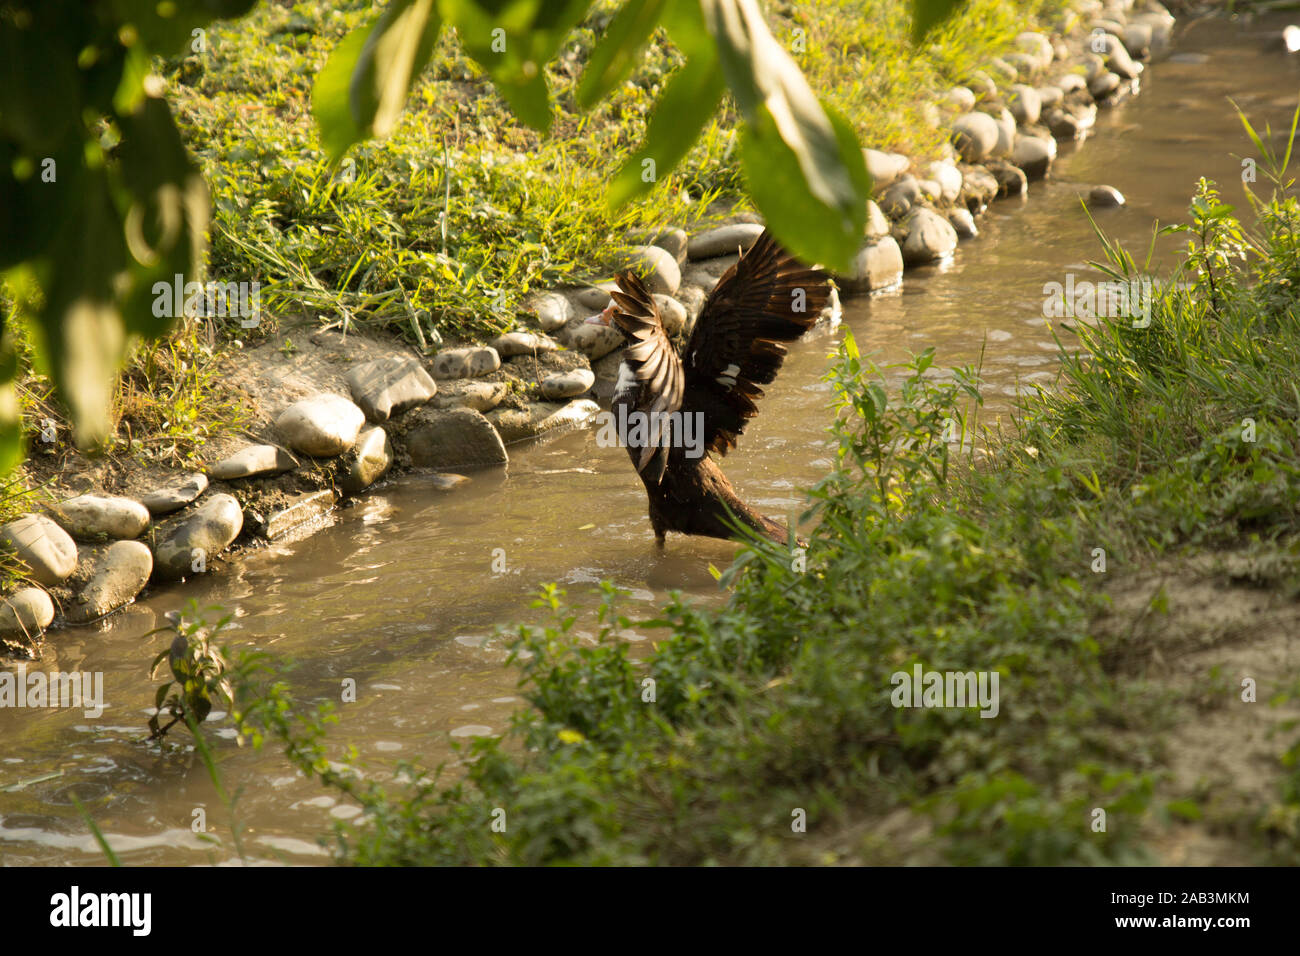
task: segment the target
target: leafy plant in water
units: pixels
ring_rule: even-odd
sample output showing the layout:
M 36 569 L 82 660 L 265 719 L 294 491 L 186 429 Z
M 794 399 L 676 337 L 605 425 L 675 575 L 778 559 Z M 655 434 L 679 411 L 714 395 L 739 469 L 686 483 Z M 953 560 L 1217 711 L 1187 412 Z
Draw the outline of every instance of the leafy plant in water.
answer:
M 208 608 L 207 612 L 221 614 L 214 624 L 209 622 L 192 599 L 184 612 L 172 612 L 167 615 L 171 625 L 150 631 L 146 636 L 158 633 L 175 632 L 169 647 L 157 655 L 151 665 L 150 678 L 154 678 L 165 660 L 173 677 L 157 688 L 155 696 L 155 713 L 148 722 L 151 740 L 161 739 L 176 722 L 184 720 L 196 737 L 199 725 L 205 721 L 216 703 L 226 708 L 238 729 L 243 719 L 238 705 L 236 689 L 266 667 L 267 655 L 259 652 L 239 652 L 232 661 L 225 650 L 214 645 L 213 641 L 234 618 L 217 607 Z M 165 715 L 172 718 L 165 725 L 160 722 Z M 243 744 L 242 732 L 238 739 Z

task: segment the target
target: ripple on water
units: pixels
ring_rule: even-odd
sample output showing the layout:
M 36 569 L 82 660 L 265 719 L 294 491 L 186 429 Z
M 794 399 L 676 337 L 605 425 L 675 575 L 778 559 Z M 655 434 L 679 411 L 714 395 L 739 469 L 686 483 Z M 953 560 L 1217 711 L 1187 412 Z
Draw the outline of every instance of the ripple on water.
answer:
M 41 797 L 42 801 L 51 805 L 72 807 L 79 801 L 83 806 L 100 800 L 113 792 L 110 785 L 94 781 L 79 781 L 48 791 Z

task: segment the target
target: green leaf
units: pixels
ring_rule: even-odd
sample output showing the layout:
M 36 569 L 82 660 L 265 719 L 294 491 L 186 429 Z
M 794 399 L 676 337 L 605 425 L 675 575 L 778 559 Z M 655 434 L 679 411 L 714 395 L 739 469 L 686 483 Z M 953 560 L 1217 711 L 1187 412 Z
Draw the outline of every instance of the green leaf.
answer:
M 76 442 L 82 447 L 99 446 L 108 436 L 116 372 L 125 350 L 126 336 L 114 293 L 127 263 L 122 223 L 111 197 L 110 184 L 102 167 L 87 168 L 74 217 L 63 224 L 53 244 L 50 257 L 36 266 L 36 273 L 47 298 L 35 332 L 47 356 L 54 381 L 70 410 Z
M 1166 807 L 1169 813 L 1188 821 L 1196 821 L 1201 819 L 1203 815 L 1199 807 L 1194 801 L 1186 799 L 1180 799 L 1167 802 Z
M 769 128 L 748 126 L 742 131 L 741 145 L 742 164 L 751 195 L 763 214 L 771 231 L 787 248 L 807 261 L 824 264 L 837 271 L 847 271 L 858 248 L 865 224 L 865 199 L 870 190 L 870 177 L 866 170 L 864 157 L 851 127 L 836 114 L 827 113 L 839 147 L 838 162 L 850 182 L 850 188 L 864 197 L 852 210 L 829 206 L 811 192 L 802 176 L 802 168 L 795 153 Z
M 196 276 L 203 259 L 209 215 L 208 192 L 200 172 L 189 156 L 165 100 L 160 97 L 146 97 L 134 113 L 118 118 L 124 137 L 118 151 L 118 166 L 124 188 L 122 197 L 126 204 L 123 219 L 132 282 L 122 304 L 126 331 L 149 336 L 161 335 L 178 318 L 168 309 L 155 309 L 154 283 L 163 282 L 170 287 L 178 277 Z
M 812 92 L 798 66 L 767 29 L 754 0 L 701 0 L 705 20 L 718 46 L 720 62 L 729 85 L 747 121 L 742 137 L 742 157 L 753 197 L 773 229 L 795 254 L 846 271 L 857 250 L 865 223 L 865 203 L 869 193 L 865 162 L 852 129 L 841 121 L 833 121 Z
M 444 19 L 456 28 L 461 45 L 491 77 L 496 88 L 518 118 L 543 133 L 548 130 L 552 120 L 549 92 L 543 69 L 554 56 L 567 35 L 582 20 L 591 0 L 439 0 L 439 9 Z
M 0 17 L 0 136 L 6 135 L 43 156 L 51 149 L 58 148 L 80 123 L 79 79 L 76 64 L 76 23 L 64 18 L 54 4 L 25 11 L 25 19 L 12 12 Z
M 434 8 L 434 0 L 394 0 L 386 9 L 368 35 L 352 76 L 349 92 L 349 103 L 354 119 L 366 126 L 380 139 L 389 135 L 395 126 L 415 78 L 429 61 L 442 22 Z
M 72 802 L 86 823 L 102 853 L 113 867 L 122 867 L 120 859 L 108 843 L 102 832 L 94 820 L 75 795 L 72 795 Z
M 715 112 L 725 88 L 715 55 L 691 58 L 669 81 L 659 99 L 647 127 L 645 145 L 630 157 L 611 183 L 607 200 L 614 209 L 652 189 L 656 182 L 662 181 L 689 151 L 703 126 Z M 654 177 L 647 179 L 643 174 L 645 160 L 653 161 Z
M 912 0 L 913 12 L 913 21 L 912 38 L 914 43 L 920 43 L 931 30 L 950 17 L 963 2 L 963 0 Z
M 6 269 L 46 253 L 63 224 L 74 214 L 79 201 L 84 147 L 78 138 L 69 138 L 56 149 L 43 156 L 23 153 L 18 146 L 0 138 L 0 269 Z M 15 174 L 18 166 L 24 167 L 25 176 L 21 179 Z
M 671 0 L 661 16 L 661 23 L 672 41 L 688 58 L 703 55 L 716 56 L 717 49 L 703 16 L 699 0 Z
M 15 389 L 18 365 L 12 330 L 7 328 L 7 317 L 0 315 L 0 328 L 5 328 L 4 337 L 0 341 L 0 476 L 5 475 L 20 463 L 24 452 L 21 427 L 20 408 Z
M 151 54 L 166 56 L 188 53 L 194 40 L 194 31 L 204 27 L 214 19 L 239 17 L 248 12 L 257 0 L 172 0 L 166 3 L 155 0 L 112 0 L 111 5 L 119 22 L 133 26 L 140 41 Z
M 365 45 L 370 27 L 362 27 L 353 31 L 343 38 L 332 52 L 315 80 L 312 92 L 312 111 L 318 127 L 323 146 L 331 162 L 336 162 L 351 145 L 365 138 L 367 133 L 362 123 L 353 116 L 349 100 L 349 90 L 353 73 Z
M 321 131 L 321 138 L 332 163 L 338 160 L 350 145 L 368 136 L 385 137 L 393 131 L 414 81 L 431 56 L 442 22 L 435 8 L 435 0 L 394 0 L 371 25 L 352 31 L 334 50 L 313 87 L 313 114 Z
M 577 103 L 583 109 L 590 109 L 628 76 L 638 61 L 664 10 L 668 0 L 629 0 L 614 16 L 605 30 L 601 39 L 589 56 L 576 96 Z

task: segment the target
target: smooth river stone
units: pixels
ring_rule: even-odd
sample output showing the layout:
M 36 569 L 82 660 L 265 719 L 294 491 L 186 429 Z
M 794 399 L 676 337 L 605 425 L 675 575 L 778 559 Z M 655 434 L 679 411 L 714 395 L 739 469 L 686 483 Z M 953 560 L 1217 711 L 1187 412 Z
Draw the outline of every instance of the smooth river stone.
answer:
M 460 380 L 451 382 L 440 389 L 439 393 L 431 403 L 431 407 L 438 409 L 465 407 L 485 413 L 497 407 L 504 399 L 508 392 L 508 383 L 499 381 L 495 382 Z
M 688 318 L 687 309 L 683 304 L 672 297 L 656 293 L 653 297 L 658 308 L 663 326 L 669 335 L 675 335 L 684 328 Z
M 1107 185 L 1099 185 L 1092 188 L 1089 194 L 1088 202 L 1090 206 L 1099 207 L 1117 207 L 1125 205 L 1126 200 L 1122 193 L 1114 187 Z
M 1010 66 L 1015 77 L 1026 79 L 1032 79 L 1042 68 L 1041 63 L 1037 57 L 1032 54 L 1021 51 L 1017 51 L 1006 54 L 1002 59 L 1003 62 Z
M 1103 47 L 1102 52 L 1109 70 L 1125 79 L 1135 79 L 1143 70 L 1141 65 L 1134 62 L 1121 39 L 1112 33 L 1107 33 L 1101 38 L 1094 36 L 1090 38 L 1092 43 Z
M 911 209 L 912 205 L 920 201 L 922 197 L 922 191 L 918 180 L 913 176 L 908 174 L 885 190 L 879 197 L 879 204 L 884 214 L 892 219 L 897 219 L 903 216 Z
M 594 313 L 602 311 L 611 301 L 611 292 L 618 289 L 617 282 L 606 282 L 576 290 L 574 298 L 582 308 Z
M 681 303 L 686 312 L 686 318 L 683 329 L 684 334 L 690 335 L 696 319 L 702 310 L 708 294 L 701 286 L 684 284 L 679 290 L 675 300 Z
M 508 459 L 501 437 L 483 414 L 467 408 L 436 410 L 426 408 L 414 413 L 419 419 L 405 434 L 406 447 L 414 466 L 438 469 L 452 469 L 489 466 L 505 464 Z
M 511 443 L 535 438 L 552 433 L 558 433 L 586 427 L 595 421 L 601 408 L 591 399 L 576 399 L 565 404 L 553 402 L 531 402 L 527 409 L 498 409 L 489 416 L 504 442 Z
M 384 422 L 393 415 L 428 402 L 436 394 L 437 385 L 418 359 L 400 356 L 392 356 L 360 364 L 350 370 L 345 378 L 353 398 L 370 422 Z
M 999 161 L 989 163 L 988 168 L 998 182 L 999 195 L 1008 196 L 1017 196 L 1025 194 L 1028 188 L 1026 175 L 1024 171 L 1010 163 Z
M 260 531 L 267 539 L 277 540 L 292 536 L 295 540 L 323 526 L 334 506 L 335 500 L 334 493 L 329 489 L 312 492 L 305 492 L 292 497 L 289 503 L 268 515 Z
M 132 602 L 149 580 L 153 564 L 153 557 L 148 547 L 140 541 L 121 540 L 104 547 L 83 548 L 72 599 L 65 607 L 65 616 L 70 623 L 88 623 Z
M 629 235 L 629 241 L 642 245 L 658 247 L 668 252 L 680 266 L 686 261 L 689 240 L 686 231 L 677 227 L 655 230 L 637 230 Z
M 473 378 L 493 372 L 500 368 L 500 356 L 492 347 L 468 347 L 442 350 L 430 362 L 430 371 L 435 379 L 454 379 Z
M 578 398 L 568 402 L 541 421 L 538 433 L 544 434 L 564 432 L 588 427 L 595 422 L 600 412 L 600 407 L 590 399 Z
M 592 362 L 624 345 L 624 335 L 617 330 L 603 324 L 589 323 L 582 319 L 574 319 L 562 330 L 559 336 L 561 342 L 569 348 L 583 352 Z
M 701 260 L 694 264 L 694 268 L 701 271 L 712 280 L 707 286 L 711 291 L 716 285 L 716 280 L 726 273 L 729 269 L 739 261 L 739 254 L 732 254 Z M 701 287 L 705 287 L 705 283 L 700 282 Z
M 77 550 L 74 540 L 57 524 L 45 515 L 26 514 L 0 528 L 0 544 L 8 548 L 30 568 L 32 579 L 48 586 L 56 585 L 72 574 L 77 562 Z
M 81 495 L 51 506 L 51 516 L 74 537 L 92 539 L 102 536 L 114 539 L 132 539 L 138 537 L 148 525 L 150 518 L 149 510 L 138 501 L 124 497 L 104 497 L 92 495 Z
M 928 171 L 928 178 L 938 184 L 942 200 L 946 203 L 952 203 L 956 201 L 961 193 L 963 185 L 963 177 L 961 172 L 954 164 L 944 161 L 937 161 L 929 165 Z
M 1102 101 L 1116 92 L 1122 83 L 1121 79 L 1117 74 L 1110 72 L 1102 72 L 1088 82 L 1088 90 L 1095 100 Z
M 185 481 L 153 491 L 141 496 L 141 503 L 155 516 L 169 514 L 182 508 L 197 499 L 208 488 L 208 480 L 205 475 L 196 473 L 189 476 Z
M 558 350 L 559 344 L 547 336 L 523 331 L 514 331 L 499 336 L 490 343 L 491 347 L 495 349 L 502 358 L 508 358 L 520 355 L 528 355 L 537 352 Z
M 986 113 L 973 111 L 961 115 L 953 123 L 953 143 L 965 162 L 976 163 L 992 154 L 999 141 L 998 123 Z
M 691 238 L 688 243 L 688 257 L 691 261 L 714 258 L 724 255 L 731 255 L 749 248 L 763 232 L 764 228 L 761 224 L 749 223 L 736 223 L 711 229 Z
M 998 181 L 989 171 L 982 166 L 967 165 L 962 168 L 963 184 L 960 200 L 966 207 L 978 212 L 983 211 L 991 201 L 997 197 L 999 190 Z
M 16 634 L 21 636 L 34 637 L 52 622 L 54 617 L 54 607 L 50 596 L 41 588 L 27 587 L 19 590 L 13 594 L 0 599 L 0 636 L 10 636 Z
M 539 390 L 542 398 L 552 401 L 576 397 L 584 394 L 591 389 L 595 381 L 595 374 L 588 369 L 576 368 L 566 372 L 548 375 L 541 381 Z
M 1039 119 L 1042 107 L 1041 99 L 1036 89 L 1024 84 L 1016 84 L 1011 87 L 1008 99 L 1010 111 L 1018 124 L 1022 126 L 1036 124 Z
M 651 293 L 674 294 L 681 283 L 681 270 L 673 254 L 657 246 L 633 246 L 625 262 L 626 266 L 642 275 L 644 283 Z
M 890 153 L 868 148 L 863 150 L 867 169 L 872 179 L 873 192 L 879 193 L 901 177 L 910 168 L 910 160 L 907 156 L 897 153 Z M 973 94 L 970 101 L 973 107 L 974 101 Z M 735 251 L 733 248 L 725 251 Z
M 190 574 L 199 573 L 196 564 L 205 569 L 212 559 L 232 543 L 238 535 L 243 526 L 243 513 L 238 501 L 230 494 L 215 494 L 171 529 L 154 546 L 154 573 L 162 579 L 178 580 Z
M 365 422 L 365 414 L 355 403 L 339 395 L 324 393 L 297 402 L 282 413 L 276 421 L 276 428 L 293 450 L 315 457 L 334 457 L 352 448 Z
M 902 281 L 904 262 L 898 242 L 890 235 L 865 243 L 854 258 L 851 274 L 843 276 L 836 276 L 836 280 L 846 292 L 853 293 L 879 291 L 896 285 Z
M 622 350 L 618 350 L 592 363 L 591 367 L 595 380 L 593 387 L 593 395 L 597 401 L 603 405 L 609 405 L 615 390 L 623 355 Z
M 279 473 L 291 470 L 296 467 L 297 463 L 294 458 L 282 449 L 272 445 L 259 444 L 247 446 L 231 456 L 216 463 L 207 470 L 212 479 L 226 481 Z
M 1009 156 L 1014 146 L 1017 129 L 1016 120 L 1008 109 L 1004 108 L 997 115 L 992 117 L 998 129 L 998 141 L 993 151 L 995 156 Z
M 1075 73 L 1068 73 L 1056 78 L 1053 82 L 1053 85 L 1059 88 L 1063 94 L 1067 94 L 1086 89 L 1086 80 L 1082 75 Z
M 1064 99 L 1064 93 L 1059 87 L 1052 85 L 1045 85 L 1036 88 L 1042 110 L 1058 107 L 1061 105 Z
M 864 234 L 867 238 L 873 239 L 882 237 L 890 234 L 890 224 L 878 204 L 873 200 L 868 200 L 866 204 L 866 222 Z
M 1042 137 L 1018 135 L 1012 155 L 1013 164 L 1022 169 L 1030 180 L 1042 178 L 1048 173 L 1057 154 L 1057 147 L 1054 139 Z
M 376 426 L 362 433 L 354 450 L 356 458 L 341 481 L 342 488 L 347 492 L 354 494 L 370 486 L 387 472 L 393 462 L 393 451 L 388 437 L 383 428 Z
M 1128 23 L 1124 28 L 1122 38 L 1124 45 L 1132 58 L 1145 59 L 1149 57 L 1153 36 L 1153 31 L 1150 23 Z
M 956 247 L 958 238 L 955 229 L 945 218 L 927 208 L 917 208 L 910 216 L 906 224 L 907 233 L 902 245 L 903 261 L 909 265 L 922 264 L 950 257 Z
M 944 96 L 944 101 L 962 112 L 968 112 L 974 110 L 976 103 L 975 93 L 967 87 L 958 85 L 950 89 Z
M 574 314 L 572 305 L 566 297 L 554 292 L 544 292 L 529 297 L 524 304 L 524 309 L 533 314 L 544 331 L 551 332 L 563 326 Z
M 1052 62 L 1054 58 L 1054 48 L 1050 38 L 1044 34 L 1030 31 L 1026 31 L 1017 35 L 1015 42 L 1017 47 L 1022 51 L 1032 56 L 1039 69 L 1046 69 Z

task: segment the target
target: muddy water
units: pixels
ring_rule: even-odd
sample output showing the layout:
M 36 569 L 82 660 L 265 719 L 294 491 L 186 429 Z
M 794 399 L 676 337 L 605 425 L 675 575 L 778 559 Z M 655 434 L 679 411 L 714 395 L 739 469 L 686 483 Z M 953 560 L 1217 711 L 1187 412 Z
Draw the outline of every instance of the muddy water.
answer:
M 97 720 L 76 711 L 0 710 L 0 859 L 5 863 L 71 864 L 103 861 L 73 805 L 74 796 L 93 814 L 113 847 L 128 864 L 234 861 L 228 817 L 199 761 L 181 742 L 161 752 L 140 742 L 153 697 L 146 666 L 166 638 L 145 634 L 190 597 L 222 605 L 236 615 L 233 638 L 299 661 L 291 679 L 298 696 L 338 700 L 345 679 L 356 681 L 357 701 L 345 705 L 334 738 L 356 744 L 363 763 L 378 772 L 398 759 L 444 760 L 454 739 L 502 731 L 519 700 L 496 628 L 537 618 L 528 603 L 541 582 L 559 581 L 579 603 L 591 606 L 594 582 L 609 578 L 626 591 L 627 611 L 651 613 L 669 589 L 681 589 L 697 601 L 721 600 L 707 567 L 725 565 L 735 548 L 724 542 L 672 539 L 663 554 L 654 549 L 641 488 L 621 450 L 600 448 L 586 432 L 532 448 L 514 448 L 508 473 L 476 475 L 472 483 L 448 495 L 414 477 L 389 484 L 337 515 L 334 525 L 304 540 L 244 556 L 221 575 L 154 593 L 100 627 L 58 631 L 41 669 L 103 671 L 108 707 Z M 1254 155 L 1226 99 L 1231 95 L 1248 113 L 1283 128 L 1300 90 L 1300 58 L 1261 53 L 1257 40 L 1219 23 L 1184 30 L 1175 58 L 1150 69 L 1141 96 L 1100 117 L 1096 133 L 1080 150 L 1066 149 L 1050 183 L 1034 186 L 1031 200 L 998 202 L 980 222 L 981 235 L 945 267 L 909 274 L 902 292 L 847 303 L 844 325 L 884 362 L 933 345 L 944 365 L 983 363 L 987 401 L 984 420 L 1008 414 L 1018 388 L 1053 382 L 1055 347 L 1042 316 L 1044 283 L 1096 277 L 1087 265 L 1100 251 L 1076 196 L 1094 183 L 1108 182 L 1128 196 L 1129 206 L 1099 214 L 1101 227 L 1134 249 L 1144 249 L 1154 221 L 1179 221 L 1199 175 L 1217 179 L 1229 202 L 1242 202 L 1240 157 Z M 787 515 L 829 467 L 827 388 L 820 380 L 839 332 L 800 343 L 726 469 L 744 496 L 772 515 Z M 335 820 L 354 812 L 293 773 L 278 753 L 238 751 L 220 719 L 214 723 L 226 785 L 243 791 L 238 804 L 247 857 L 260 861 L 319 862 L 326 858 L 314 841 Z M 191 829 L 199 809 L 220 846 L 202 842 Z M 1157 261 L 1172 264 L 1171 239 L 1158 247 Z M 504 551 L 504 571 L 494 570 L 494 548 Z

